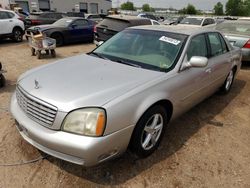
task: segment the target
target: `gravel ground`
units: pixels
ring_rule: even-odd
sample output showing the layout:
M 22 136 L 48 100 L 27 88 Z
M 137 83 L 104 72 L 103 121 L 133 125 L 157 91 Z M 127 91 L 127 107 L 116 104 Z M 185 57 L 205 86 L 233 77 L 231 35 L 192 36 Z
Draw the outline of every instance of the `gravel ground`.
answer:
M 142 160 L 137 160 L 133 155 L 128 152 L 119 158 L 96 167 L 87 169 L 80 166 L 65 162 L 50 156 L 43 160 L 30 164 L 20 166 L 0 167 L 0 188 L 13 187 L 131 187 L 176 187 L 180 188 L 189 187 L 236 187 L 249 188 L 250 186 L 250 110 L 250 64 L 243 66 L 234 84 L 232 90 L 228 95 L 224 96 L 216 94 L 206 100 L 179 118 L 170 125 L 159 149 L 151 156 Z M 15 84 L 17 79 L 20 74 L 34 67 L 55 61 L 55 59 L 47 57 L 41 60 L 38 60 L 30 55 L 30 50 L 26 42 L 16 44 L 8 41 L 2 41 L 0 44 L 0 61 L 2 61 L 4 68 L 8 71 L 5 75 L 7 79 L 7 84 L 5 88 L 0 89 L 0 164 L 13 163 L 34 159 L 43 155 L 35 148 L 22 139 L 15 127 L 15 122 L 8 110 L 11 96 L 15 88 Z M 62 47 L 57 49 L 57 59 L 75 55 L 80 53 L 89 52 L 94 48 L 94 44 L 79 44 Z

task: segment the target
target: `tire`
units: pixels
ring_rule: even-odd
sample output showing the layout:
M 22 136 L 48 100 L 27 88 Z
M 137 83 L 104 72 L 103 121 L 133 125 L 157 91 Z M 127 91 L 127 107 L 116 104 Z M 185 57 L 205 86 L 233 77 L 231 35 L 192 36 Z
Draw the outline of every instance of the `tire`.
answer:
M 64 43 L 64 39 L 62 35 L 63 34 L 57 33 L 55 33 L 51 35 L 51 39 L 52 38 L 56 40 L 56 46 L 59 47 L 57 46 L 62 46 Z
M 35 56 L 35 49 L 33 48 L 31 48 L 31 55 L 34 56 Z
M 54 49 L 50 51 L 51 53 L 51 55 L 54 59 L 56 56 L 56 51 Z
M 221 92 L 224 94 L 230 93 L 229 92 L 231 89 L 232 85 L 234 81 L 235 73 L 234 69 L 231 69 L 228 75 L 227 76 L 227 77 L 222 87 L 221 88 Z
M 6 81 L 5 77 L 1 74 L 0 75 L 0 88 L 5 86 Z
M 19 28 L 14 28 L 12 33 L 12 37 L 13 41 L 18 42 L 22 42 L 23 40 L 23 31 Z
M 148 156 L 154 152 L 158 147 L 163 136 L 167 123 L 167 113 L 165 109 L 162 106 L 156 105 L 147 110 L 140 119 L 137 124 L 132 135 L 129 148 L 130 147 L 131 151 L 137 155 L 138 157 L 143 158 Z
M 37 59 L 41 59 L 41 52 L 42 51 L 38 50 L 36 52 Z

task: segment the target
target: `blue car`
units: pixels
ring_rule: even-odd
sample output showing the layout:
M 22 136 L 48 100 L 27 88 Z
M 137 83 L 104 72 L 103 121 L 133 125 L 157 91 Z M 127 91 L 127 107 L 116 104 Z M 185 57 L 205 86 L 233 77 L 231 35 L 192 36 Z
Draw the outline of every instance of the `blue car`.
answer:
M 46 25 L 33 26 L 26 30 L 26 38 L 30 37 L 31 33 L 36 34 L 42 33 L 44 35 L 48 37 L 53 38 L 56 40 L 57 46 L 61 46 L 65 44 L 71 43 L 84 42 L 93 42 L 94 36 L 94 30 L 95 22 L 93 21 L 78 17 L 68 17 L 60 19 L 52 24 Z

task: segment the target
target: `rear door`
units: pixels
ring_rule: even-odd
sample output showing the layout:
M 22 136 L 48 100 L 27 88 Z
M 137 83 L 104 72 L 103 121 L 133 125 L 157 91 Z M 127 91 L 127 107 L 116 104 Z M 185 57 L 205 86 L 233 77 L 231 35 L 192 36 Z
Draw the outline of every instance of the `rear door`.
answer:
M 220 33 L 216 32 L 211 32 L 207 34 L 207 36 L 209 44 L 209 71 L 211 74 L 210 78 L 211 82 L 210 86 L 211 90 L 215 90 L 222 85 L 225 80 L 225 79 L 231 68 L 232 62 L 231 53 L 228 48 L 223 38 Z
M 0 11 L 0 34 L 8 34 L 12 33 L 13 28 L 14 24 L 15 24 L 13 18 L 11 17 L 14 17 L 14 14 L 4 11 Z

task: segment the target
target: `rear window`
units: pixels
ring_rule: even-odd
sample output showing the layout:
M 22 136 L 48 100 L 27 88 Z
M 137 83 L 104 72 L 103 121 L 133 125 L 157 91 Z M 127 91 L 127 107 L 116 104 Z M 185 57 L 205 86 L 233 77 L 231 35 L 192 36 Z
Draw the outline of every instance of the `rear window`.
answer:
M 102 27 L 106 28 L 110 30 L 117 31 L 121 31 L 130 26 L 130 23 L 127 21 L 114 19 L 110 18 L 107 18 L 105 19 L 98 24 L 98 27 Z
M 221 23 L 216 26 L 216 29 L 222 32 L 227 33 L 237 34 L 244 35 L 250 35 L 250 23 L 246 22 L 244 22 L 240 23 L 235 21 L 236 22 L 225 22 Z
M 197 25 L 201 25 L 201 24 L 203 20 L 202 18 L 184 18 L 180 23 L 180 24 L 184 24 Z

